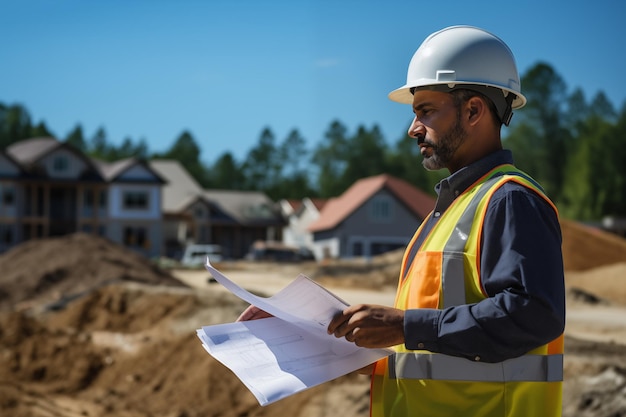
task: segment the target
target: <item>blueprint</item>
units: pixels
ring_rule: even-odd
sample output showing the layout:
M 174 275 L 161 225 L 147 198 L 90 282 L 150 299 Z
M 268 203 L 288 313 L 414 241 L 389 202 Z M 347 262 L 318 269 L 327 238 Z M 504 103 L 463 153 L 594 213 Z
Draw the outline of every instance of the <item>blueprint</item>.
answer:
M 259 297 L 245 290 L 227 278 L 212 266 L 207 259 L 206 268 L 216 280 L 240 298 L 270 313 L 275 317 L 257 320 L 205 326 L 196 332 L 207 352 L 231 370 L 253 394 L 261 405 L 266 405 L 296 393 L 364 367 L 392 353 L 389 349 L 370 349 L 360 348 L 342 338 L 338 339 L 326 333 L 326 328 L 334 315 L 348 305 L 330 292 L 304 275 L 300 275 L 285 288 L 271 297 Z

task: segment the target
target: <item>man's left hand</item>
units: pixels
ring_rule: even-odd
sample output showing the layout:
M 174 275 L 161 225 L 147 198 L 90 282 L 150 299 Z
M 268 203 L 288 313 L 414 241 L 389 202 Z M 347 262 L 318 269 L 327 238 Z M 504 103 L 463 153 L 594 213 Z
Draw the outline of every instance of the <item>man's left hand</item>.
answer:
M 343 337 L 361 347 L 372 348 L 381 348 L 388 347 L 404 343 L 404 311 L 394 308 L 376 305 L 371 305 L 359 304 L 361 305 L 350 306 L 334 317 L 328 327 L 328 333 L 333 334 L 338 338 Z

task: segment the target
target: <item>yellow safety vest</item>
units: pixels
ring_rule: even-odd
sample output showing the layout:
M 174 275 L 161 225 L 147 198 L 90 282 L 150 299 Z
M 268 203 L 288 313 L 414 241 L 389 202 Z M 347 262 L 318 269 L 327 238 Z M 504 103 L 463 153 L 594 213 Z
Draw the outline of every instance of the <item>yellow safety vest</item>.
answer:
M 404 345 L 395 346 L 396 353 L 376 363 L 372 377 L 371 400 L 371 415 L 377 417 L 424 416 L 433 417 L 470 416 L 493 417 L 549 417 L 560 416 L 562 411 L 563 335 L 556 339 L 522 356 L 497 363 L 487 363 L 421 350 L 407 350 Z M 476 303 L 488 297 L 482 290 L 480 275 L 480 243 L 486 209 L 494 192 L 507 181 L 514 181 L 536 191 L 557 211 L 553 204 L 531 178 L 508 163 L 498 167 L 488 173 L 455 199 L 426 238 L 412 260 L 408 259 L 411 250 L 422 230 L 425 222 L 420 227 L 405 251 L 395 304 L 399 309 L 436 308 L 441 309 L 456 305 Z

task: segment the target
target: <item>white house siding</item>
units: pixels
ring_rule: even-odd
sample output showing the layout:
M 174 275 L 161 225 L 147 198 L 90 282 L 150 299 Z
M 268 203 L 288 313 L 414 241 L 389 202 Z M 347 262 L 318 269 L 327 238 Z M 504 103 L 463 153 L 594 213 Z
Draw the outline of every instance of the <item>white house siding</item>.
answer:
M 152 220 L 161 219 L 161 192 L 159 184 L 112 184 L 109 188 L 108 210 L 110 219 L 154 219 Z M 146 192 L 148 196 L 148 207 L 145 209 L 125 209 L 123 206 L 124 202 L 123 199 L 125 192 Z
M 133 247 L 131 248 L 149 257 L 155 257 L 161 255 L 163 240 L 161 205 L 161 193 L 160 184 L 125 184 L 113 183 L 109 188 L 108 209 L 109 215 L 106 233 L 108 238 L 116 242 L 127 245 L 124 241 L 124 232 L 126 227 L 140 227 L 144 229 L 148 243 L 146 245 Z M 129 209 L 124 207 L 124 194 L 127 192 L 146 192 L 148 197 L 147 207 L 144 209 Z
M 158 257 L 162 253 L 161 248 L 163 240 L 162 224 L 153 221 L 141 220 L 118 220 L 109 222 L 106 229 L 107 237 L 111 240 L 127 246 L 128 248 L 148 257 Z M 143 245 L 128 245 L 124 240 L 125 228 L 143 228 L 145 232 L 145 241 Z
M 292 213 L 288 215 L 289 225 L 283 228 L 283 243 L 289 246 L 300 248 L 307 248 L 313 251 L 313 238 L 312 233 L 308 231 L 308 228 L 311 223 L 319 218 L 319 212 L 313 203 L 308 199 L 303 199 L 303 206 L 298 214 Z
M 41 159 L 40 163 L 44 168 L 50 178 L 65 179 L 78 179 L 87 167 L 86 162 L 77 157 L 76 154 L 66 149 L 60 148 Z M 67 165 L 64 165 L 62 169 L 56 165 L 59 159 L 64 159 Z
M 311 249 L 313 248 L 313 234 L 308 231 L 308 226 L 319 218 L 320 214 L 318 210 L 315 206 L 309 199 L 305 199 L 304 202 L 305 208 L 299 219 L 299 224 L 302 234 L 300 238 L 302 246 Z
M 328 237 L 330 238 L 315 240 L 311 248 L 316 260 L 319 261 L 326 259 L 330 259 L 339 257 L 340 249 L 340 237 Z

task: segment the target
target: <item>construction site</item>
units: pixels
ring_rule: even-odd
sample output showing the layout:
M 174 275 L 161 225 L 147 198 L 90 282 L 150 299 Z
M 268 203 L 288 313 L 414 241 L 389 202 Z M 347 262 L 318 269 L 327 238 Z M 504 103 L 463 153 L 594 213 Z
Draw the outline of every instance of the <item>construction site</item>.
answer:
M 369 415 L 369 378 L 353 373 L 262 408 L 235 375 L 206 352 L 195 334 L 198 327 L 234 321 L 247 304 L 210 280 L 209 274 L 201 269 L 164 268 L 109 241 L 86 234 L 74 234 L 69 236 L 28 241 L 0 255 L 0 415 L 4 417 L 202 417 L 271 416 L 362 417 Z M 626 417 L 626 240 L 575 222 L 562 222 L 567 305 L 563 416 Z M 393 297 L 403 252 L 391 252 L 369 260 L 335 260 L 328 262 L 279 263 L 250 261 L 224 262 L 217 267 L 231 279 L 245 283 L 253 292 L 271 291 L 302 273 L 331 289 L 358 298 L 365 295 Z

